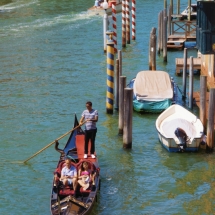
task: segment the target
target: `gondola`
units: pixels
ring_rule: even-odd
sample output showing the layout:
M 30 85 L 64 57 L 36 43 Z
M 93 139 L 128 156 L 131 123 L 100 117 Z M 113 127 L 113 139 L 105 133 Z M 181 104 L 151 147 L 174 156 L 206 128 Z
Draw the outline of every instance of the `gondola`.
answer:
M 60 154 L 60 158 L 57 167 L 54 171 L 53 181 L 52 186 L 50 204 L 51 215 L 85 215 L 89 214 L 96 200 L 98 192 L 100 188 L 100 171 L 98 163 L 98 158 L 91 158 L 88 152 L 88 158 L 84 159 L 84 131 L 78 126 L 79 124 L 75 114 L 74 124 L 74 128 L 78 129 L 73 130 L 69 137 L 64 149 L 59 149 L 58 146 L 59 143 L 56 140 L 55 148 Z M 75 192 L 71 186 L 64 187 L 59 183 L 55 186 L 55 178 L 56 176 L 60 177 L 61 170 L 65 164 L 65 160 L 67 157 L 71 158 L 72 164 L 76 169 L 78 173 L 78 171 L 84 161 L 88 163 L 89 168 L 96 173 L 95 180 L 95 185 L 90 184 L 89 189 L 84 190 L 79 184 Z

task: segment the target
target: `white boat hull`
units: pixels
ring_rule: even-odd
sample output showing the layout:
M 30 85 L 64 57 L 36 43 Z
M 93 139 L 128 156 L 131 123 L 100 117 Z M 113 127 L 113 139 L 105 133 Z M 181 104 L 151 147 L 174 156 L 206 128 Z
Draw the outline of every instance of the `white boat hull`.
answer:
M 200 120 L 193 114 L 184 108 L 179 105 L 175 104 L 170 107 L 162 113 L 159 116 L 156 121 L 156 127 L 158 134 L 159 139 L 164 148 L 171 152 L 186 151 L 198 151 L 200 144 L 202 140 L 203 128 L 203 126 Z M 180 147 L 180 143 L 179 139 L 178 139 L 175 134 L 175 129 L 180 128 L 184 130 L 189 138 L 190 138 L 186 145 L 186 147 L 182 148 Z

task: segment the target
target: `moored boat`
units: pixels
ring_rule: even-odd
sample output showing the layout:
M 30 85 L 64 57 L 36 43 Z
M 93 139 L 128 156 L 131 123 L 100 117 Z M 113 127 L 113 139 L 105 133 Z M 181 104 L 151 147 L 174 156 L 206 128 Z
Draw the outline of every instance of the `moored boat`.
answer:
M 203 133 L 203 125 L 201 121 L 192 113 L 183 107 L 177 104 L 175 104 L 170 107 L 160 114 L 156 121 L 156 127 L 158 134 L 159 139 L 161 143 L 167 150 L 171 152 L 188 151 L 198 151 L 199 147 L 202 142 L 204 136 Z
M 115 2 L 116 2 L 116 13 L 122 12 L 122 1 L 120 0 L 116 0 L 118 1 L 110 1 L 109 0 L 108 7 L 105 11 L 102 5 L 102 3 L 99 5 L 95 5 L 92 7 L 88 9 L 88 14 L 93 15 L 105 15 L 103 14 L 107 13 L 107 15 L 111 15 L 112 13 L 112 3 Z
M 84 160 L 84 136 L 85 138 L 84 131 L 78 125 L 78 121 L 75 115 L 74 128 L 78 129 L 73 130 L 64 148 L 65 149 L 58 149 L 58 142 L 56 142 L 55 148 L 60 154 L 60 158 L 57 167 L 54 172 L 54 176 L 53 181 L 51 195 L 51 215 L 65 215 L 69 214 L 78 215 L 84 215 L 89 214 L 93 206 L 96 199 L 97 193 L 100 187 L 100 183 L 99 168 L 97 156 L 94 158 L 88 155 L 88 157 Z M 82 166 L 83 162 L 87 162 L 89 168 L 95 175 L 94 182 L 95 180 L 95 185 L 92 185 L 92 182 L 89 183 L 89 187 L 87 189 L 83 189 L 79 184 L 75 192 L 71 186 L 63 186 L 59 182 L 56 186 L 56 177 L 60 178 L 61 171 L 65 164 L 65 159 L 69 157 L 72 161 L 72 166 L 76 168 L 77 172 Z
M 164 71 L 140 71 L 136 76 L 136 78 L 132 79 L 128 85 L 128 87 L 133 88 L 133 107 L 135 111 L 140 112 L 144 112 L 159 113 L 166 109 L 174 103 L 176 102 L 177 93 L 177 89 L 176 86 L 174 82 L 170 77 L 168 73 Z
M 190 11 L 190 13 L 191 19 L 196 19 L 197 15 L 197 4 L 191 4 Z M 189 13 L 189 6 L 187 6 L 187 8 L 181 13 L 182 17 L 183 18 L 187 18 Z

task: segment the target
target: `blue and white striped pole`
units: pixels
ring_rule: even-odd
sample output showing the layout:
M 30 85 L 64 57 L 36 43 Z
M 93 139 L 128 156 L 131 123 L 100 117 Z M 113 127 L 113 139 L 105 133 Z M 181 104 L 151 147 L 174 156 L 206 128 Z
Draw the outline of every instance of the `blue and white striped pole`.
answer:
M 109 34 L 110 38 L 107 42 L 107 84 L 106 101 L 106 112 L 109 114 L 113 114 L 114 96 L 114 41 L 112 40 L 112 36 L 113 32 L 106 33 Z

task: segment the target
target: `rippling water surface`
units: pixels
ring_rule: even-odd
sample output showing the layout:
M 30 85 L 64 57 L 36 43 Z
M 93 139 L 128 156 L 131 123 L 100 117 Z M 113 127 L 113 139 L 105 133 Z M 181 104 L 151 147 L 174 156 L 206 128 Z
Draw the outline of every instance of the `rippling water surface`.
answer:
M 133 145 L 132 150 L 122 150 L 122 137 L 118 137 L 118 112 L 107 116 L 105 107 L 106 93 L 106 57 L 103 52 L 103 37 L 102 16 L 89 16 L 85 11 L 95 2 L 81 0 L 77 1 L 71 0 L 58 1 L 54 0 L 1 0 L 0 5 L 0 63 L 1 67 L 0 74 L 0 129 L 1 141 L 0 146 L 1 156 L 0 167 L 1 171 L 0 188 L 0 214 L 21 215 L 48 215 L 52 176 L 59 155 L 52 146 L 25 164 L 16 163 L 26 159 L 57 138 L 72 128 L 74 112 L 80 117 L 87 100 L 92 100 L 94 107 L 99 111 L 98 134 L 96 141 L 96 148 L 100 163 L 102 182 L 97 204 L 93 208 L 92 215 L 145 214 L 215 214 L 214 199 L 215 195 L 214 155 L 203 152 L 186 154 L 168 153 L 159 143 L 155 128 L 155 122 L 157 115 L 141 115 L 137 113 L 133 113 Z M 127 78 L 127 82 L 136 75 L 139 70 L 148 70 L 148 48 L 149 34 L 152 27 L 157 27 L 158 12 L 163 9 L 163 0 L 138 0 L 136 12 L 137 39 L 122 51 L 123 61 L 123 73 Z M 168 71 L 170 75 L 174 77 L 180 88 L 182 84 L 182 77 L 175 77 L 175 57 L 182 57 L 182 51 L 168 52 L 168 63 L 163 65 L 162 58 L 157 57 L 157 69 Z M 119 29 L 118 35 L 121 39 L 121 15 L 117 15 Z M 199 77 L 195 75 L 195 90 L 199 89 Z M 187 1 L 183 0 L 181 4 L 181 10 L 185 8 Z M 66 138 L 60 141 L 62 148 L 65 143 Z M 118 38 L 118 47 L 121 48 L 121 40 Z M 189 55 L 197 55 L 193 50 Z M 198 109 L 194 107 L 194 112 L 198 114 Z

